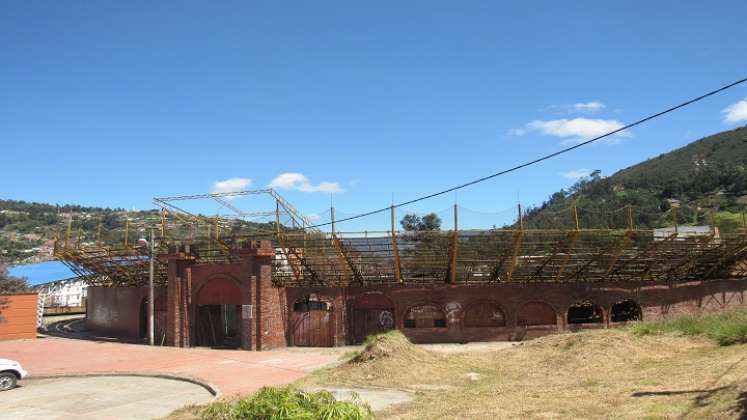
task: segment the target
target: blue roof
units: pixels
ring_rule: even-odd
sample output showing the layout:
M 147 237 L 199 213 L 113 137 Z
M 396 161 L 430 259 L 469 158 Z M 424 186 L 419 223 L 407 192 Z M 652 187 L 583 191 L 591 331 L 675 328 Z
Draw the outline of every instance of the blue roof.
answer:
M 27 278 L 29 284 L 32 286 L 69 278 L 76 277 L 76 274 L 60 261 L 49 261 L 35 264 L 20 265 L 9 267 L 9 275 L 16 277 L 23 277 Z

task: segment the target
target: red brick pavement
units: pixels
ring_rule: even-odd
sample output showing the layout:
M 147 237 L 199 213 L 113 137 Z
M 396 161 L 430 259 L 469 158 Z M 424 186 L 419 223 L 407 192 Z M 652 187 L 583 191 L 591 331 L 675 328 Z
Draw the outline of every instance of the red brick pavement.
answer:
M 161 373 L 194 378 L 210 383 L 223 395 L 230 395 L 250 393 L 266 385 L 280 385 L 294 381 L 310 371 L 337 361 L 339 353 L 331 349 L 287 349 L 257 352 L 234 350 L 188 349 L 169 347 L 152 347 L 135 344 L 112 343 L 49 337 L 41 339 L 15 340 L 0 342 L 0 357 L 19 361 L 29 373 L 29 377 L 50 375 L 116 372 Z

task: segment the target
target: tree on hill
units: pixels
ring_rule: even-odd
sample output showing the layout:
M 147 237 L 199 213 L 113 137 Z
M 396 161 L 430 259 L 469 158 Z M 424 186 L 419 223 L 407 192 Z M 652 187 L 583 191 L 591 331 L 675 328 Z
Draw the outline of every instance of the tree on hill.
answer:
M 25 278 L 21 278 L 13 277 L 8 273 L 7 269 L 4 265 L 0 265 L 0 295 L 6 294 L 10 294 L 28 292 L 30 288 Z
M 741 214 L 747 202 L 747 127 L 716 134 L 691 143 L 684 147 L 632 166 L 607 177 L 602 177 L 598 171 L 580 180 L 568 189 L 554 193 L 540 206 L 529 208 L 524 219 L 524 226 L 528 228 L 573 228 L 575 224 L 573 209 L 577 210 L 580 228 L 623 229 L 631 224 L 637 228 L 652 228 L 673 226 L 675 216 L 679 225 L 711 224 L 713 220 L 722 232 L 734 231 L 741 226 Z M 672 211 L 672 202 L 677 202 L 681 205 L 676 211 Z
M 7 269 L 4 265 L 0 265 L 0 322 L 4 322 L 5 320 L 2 315 L 9 302 L 8 298 L 4 295 L 28 292 L 30 289 L 26 279 L 13 277 L 9 275 Z
M 401 225 L 405 231 L 421 232 L 428 231 L 435 231 L 440 230 L 441 224 L 441 219 L 434 213 L 430 213 L 421 217 L 414 214 L 406 214 L 400 222 Z

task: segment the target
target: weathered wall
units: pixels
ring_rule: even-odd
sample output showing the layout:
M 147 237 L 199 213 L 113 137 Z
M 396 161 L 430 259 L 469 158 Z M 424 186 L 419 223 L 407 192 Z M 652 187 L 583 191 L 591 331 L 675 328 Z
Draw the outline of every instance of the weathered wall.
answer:
M 679 284 L 628 282 L 553 284 L 549 283 L 533 284 L 462 285 L 454 286 L 446 285 L 417 287 L 396 286 L 340 289 L 334 288 L 289 288 L 287 292 L 288 312 L 293 313 L 293 303 L 311 294 L 339 303 L 335 309 L 335 343 L 351 342 L 353 325 L 349 322 L 357 298 L 369 293 L 382 294 L 394 303 L 394 322 L 412 341 L 422 343 L 503 340 L 517 340 L 535 337 L 562 330 L 588 328 L 602 328 L 615 324 L 610 322 L 610 310 L 615 303 L 628 299 L 637 303 L 641 308 L 644 321 L 677 314 L 719 310 L 724 307 L 743 304 L 747 279 L 731 279 L 689 282 Z M 464 312 L 469 305 L 486 301 L 494 304 L 504 318 L 505 326 L 483 327 L 464 327 Z M 420 328 L 406 328 L 403 322 L 409 309 L 420 305 L 434 305 L 441 309 L 446 319 L 446 327 Z M 590 300 L 603 310 L 602 323 L 568 325 L 567 320 L 568 307 L 581 300 Z M 551 323 L 552 316 L 538 314 L 543 304 L 555 313 L 555 323 Z
M 141 305 L 148 295 L 148 287 L 88 287 L 86 323 L 89 328 L 99 334 L 121 337 L 139 337 L 141 333 Z M 159 307 L 166 292 L 165 288 L 155 288 L 156 312 L 156 323 L 160 324 L 158 315 L 163 313 Z M 160 326 L 156 325 L 156 336 L 157 342 L 161 340 Z
M 26 294 L 0 295 L 0 340 L 35 338 L 37 325 L 37 308 L 38 296 L 35 292 Z

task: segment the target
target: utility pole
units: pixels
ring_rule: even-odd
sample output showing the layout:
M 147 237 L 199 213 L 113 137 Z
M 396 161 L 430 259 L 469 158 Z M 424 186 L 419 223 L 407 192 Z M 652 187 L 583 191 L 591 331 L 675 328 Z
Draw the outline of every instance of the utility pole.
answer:
M 155 343 L 154 336 L 154 329 L 155 325 L 154 320 L 154 287 L 155 265 L 154 257 L 155 251 L 155 236 L 154 232 L 155 228 L 151 226 L 150 231 L 150 239 L 149 243 L 150 253 L 149 282 L 148 299 L 149 303 L 148 307 L 149 339 L 149 343 L 152 347 Z

